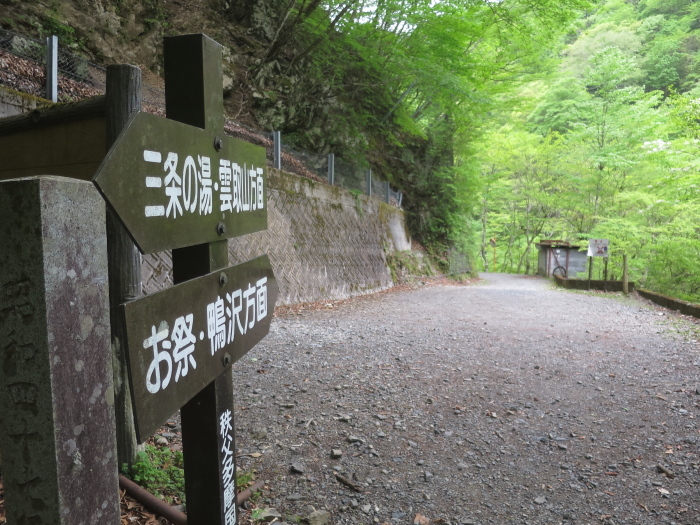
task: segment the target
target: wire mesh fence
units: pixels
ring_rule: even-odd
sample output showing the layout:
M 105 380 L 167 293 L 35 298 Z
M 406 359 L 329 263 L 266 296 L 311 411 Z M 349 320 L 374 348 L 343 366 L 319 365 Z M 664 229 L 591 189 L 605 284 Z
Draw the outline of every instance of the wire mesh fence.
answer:
M 466 274 L 471 273 L 472 270 L 469 258 L 464 252 L 454 247 L 449 247 L 447 254 L 447 260 L 450 274 Z
M 337 185 L 348 189 L 368 193 L 367 188 L 367 173 L 370 167 L 363 158 L 355 159 L 351 159 L 343 157 L 335 157 L 335 174 L 334 178 Z
M 47 98 L 46 68 L 48 55 L 46 42 L 5 30 L 0 28 L 0 83 L 20 91 L 42 98 Z M 106 73 L 104 68 L 66 50 L 58 48 L 57 62 L 59 101 L 65 102 L 104 93 Z
M 35 61 L 40 63 L 44 61 L 46 57 L 46 46 L 45 42 L 20 35 L 0 28 L 0 49 L 6 50 L 19 57 Z
M 332 165 L 333 177 L 329 181 L 329 160 L 327 154 L 315 154 L 285 145 L 282 137 L 281 158 L 281 169 L 302 176 L 325 182 L 329 182 L 347 189 L 365 193 L 398 207 L 402 205 L 402 193 L 393 190 L 380 174 L 373 173 L 369 176 L 370 166 L 362 156 L 352 158 L 336 156 Z M 22 35 L 0 28 L 0 83 L 16 90 L 42 98 L 47 98 L 46 74 L 47 58 L 47 42 Z M 105 93 L 106 87 L 106 69 L 58 46 L 58 100 L 62 102 L 72 101 Z M 274 165 L 274 147 L 273 134 L 254 129 L 228 119 L 224 127 L 227 134 L 266 148 L 268 165 Z M 161 115 L 165 114 L 165 94 L 163 90 L 149 86 L 142 85 L 142 98 L 144 110 Z
M 328 160 L 327 155 L 310 153 L 305 151 L 296 149 L 292 147 L 282 144 L 282 166 L 284 169 L 285 163 L 285 153 L 303 163 L 305 167 L 320 179 L 327 180 L 328 166 Z

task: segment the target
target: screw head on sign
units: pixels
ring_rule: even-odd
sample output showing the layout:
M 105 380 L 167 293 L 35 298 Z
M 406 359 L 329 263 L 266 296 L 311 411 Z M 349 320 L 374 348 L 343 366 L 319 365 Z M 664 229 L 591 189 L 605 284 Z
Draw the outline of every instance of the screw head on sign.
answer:
M 231 364 L 232 360 L 232 359 L 229 353 L 226 353 L 223 358 L 223 362 L 224 366 L 227 366 Z
M 216 137 L 214 140 L 214 147 L 217 152 L 222 150 L 222 141 L 220 137 Z
M 219 222 L 217 225 L 217 232 L 219 236 L 220 236 L 224 235 L 226 231 L 226 227 L 224 223 L 223 222 Z
M 219 283 L 221 287 L 225 286 L 227 283 L 228 279 L 225 273 L 221 273 L 219 277 Z

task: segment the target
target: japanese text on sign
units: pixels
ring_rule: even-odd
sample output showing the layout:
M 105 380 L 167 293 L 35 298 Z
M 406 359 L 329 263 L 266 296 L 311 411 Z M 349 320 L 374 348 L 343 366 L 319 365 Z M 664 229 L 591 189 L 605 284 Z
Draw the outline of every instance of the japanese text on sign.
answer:
M 588 251 L 587 255 L 593 257 L 608 257 L 609 239 L 589 239 L 589 244 Z
M 146 384 L 148 392 L 155 394 L 167 388 L 172 380 L 176 383 L 188 374 L 190 368 L 197 369 L 197 359 L 202 359 L 201 355 L 195 356 L 195 346 L 198 340 L 203 341 L 205 337 L 203 329 L 197 336 L 194 330 L 195 321 L 193 312 L 176 318 L 171 331 L 166 322 L 162 321 L 158 328 L 152 324 L 150 336 L 143 341 L 143 349 L 152 349 L 153 357 L 146 375 Z M 243 335 L 268 315 L 267 276 L 254 282 L 216 299 L 206 307 L 207 331 L 206 335 L 210 342 L 209 356 L 213 356 L 217 351 L 235 340 L 236 332 Z M 176 372 L 173 379 L 173 367 Z
M 221 462 L 221 472 L 223 491 L 223 504 L 225 520 L 223 525 L 235 525 L 236 521 L 236 502 L 235 479 L 235 467 L 232 432 L 233 432 L 232 419 L 232 411 L 227 409 L 220 415 L 219 422 L 219 429 L 221 440 L 223 444 L 221 452 L 223 455 Z
M 174 152 L 168 152 L 164 161 L 162 152 L 144 149 L 143 160 L 148 163 L 162 165 L 163 176 L 156 171 L 145 177 L 146 188 L 163 189 L 161 203 L 146 205 L 144 211 L 145 217 L 163 217 L 175 219 L 186 214 L 211 215 L 215 207 L 220 212 L 240 213 L 265 208 L 263 168 L 238 164 L 226 159 L 220 159 L 217 173 L 213 177 L 211 158 L 206 156 L 187 156 L 180 170 L 180 156 Z

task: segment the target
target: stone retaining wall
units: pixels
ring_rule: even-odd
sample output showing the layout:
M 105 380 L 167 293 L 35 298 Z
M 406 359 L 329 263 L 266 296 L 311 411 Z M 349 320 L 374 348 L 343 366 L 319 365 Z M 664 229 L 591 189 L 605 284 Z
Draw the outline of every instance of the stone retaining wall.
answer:
M 24 113 L 35 109 L 40 102 L 46 103 L 48 101 L 44 101 L 33 96 L 16 91 L 0 86 L 0 118 L 12 116 Z
M 589 283 L 588 279 L 583 279 L 563 278 L 559 276 L 554 276 L 555 282 L 561 287 L 569 289 L 585 290 L 589 289 Z M 623 290 L 622 281 L 602 280 L 590 280 L 590 289 L 595 290 L 617 292 L 622 292 Z M 630 293 L 635 290 L 635 286 L 634 282 L 628 282 L 628 289 Z
M 700 305 L 676 299 L 644 289 L 638 289 L 637 292 L 643 297 L 659 305 L 679 312 L 683 314 L 693 316 L 700 319 Z
M 403 212 L 376 199 L 269 168 L 268 217 L 268 231 L 229 240 L 229 258 L 231 264 L 238 264 L 262 254 L 268 254 L 279 282 L 280 292 L 277 304 L 290 304 L 347 298 L 356 295 L 383 290 L 393 285 L 385 254 L 395 251 L 411 250 Z M 152 293 L 172 285 L 172 264 L 170 251 L 144 256 L 142 270 L 144 293 Z M 35 108 L 40 99 L 0 87 L 0 117 L 22 113 Z
M 232 264 L 238 264 L 262 254 L 269 254 L 280 289 L 278 304 L 289 304 L 346 298 L 356 295 L 380 291 L 393 285 L 385 254 L 398 250 L 410 250 L 410 244 L 403 212 L 376 199 L 276 170 L 269 169 L 268 230 L 229 240 L 229 259 Z M 172 284 L 170 252 L 163 252 L 144 257 L 142 272 L 145 293 L 151 293 Z

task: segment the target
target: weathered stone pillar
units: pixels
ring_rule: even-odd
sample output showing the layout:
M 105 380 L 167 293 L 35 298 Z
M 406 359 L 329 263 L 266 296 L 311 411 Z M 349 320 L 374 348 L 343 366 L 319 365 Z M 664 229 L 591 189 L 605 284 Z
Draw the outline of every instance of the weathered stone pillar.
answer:
M 91 183 L 56 177 L 35 177 L 26 179 L 0 182 L 0 446 L 8 523 L 40 525 L 116 524 L 120 522 L 111 362 L 104 202 Z

